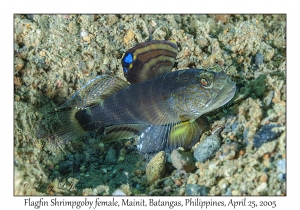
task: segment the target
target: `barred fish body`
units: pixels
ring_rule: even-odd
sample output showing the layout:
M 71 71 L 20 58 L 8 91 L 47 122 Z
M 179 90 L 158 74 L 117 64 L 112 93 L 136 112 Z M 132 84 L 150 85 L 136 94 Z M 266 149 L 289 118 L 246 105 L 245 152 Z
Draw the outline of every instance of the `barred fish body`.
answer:
M 117 124 L 136 124 L 163 125 L 181 122 L 183 117 L 186 120 L 195 119 L 199 117 L 203 114 L 222 105 L 232 98 L 235 88 L 234 83 L 225 80 L 222 86 L 218 80 L 222 77 L 226 78 L 224 73 L 205 72 L 204 70 L 196 69 L 183 70 L 172 72 L 141 83 L 130 85 L 122 89 L 115 94 L 105 99 L 101 105 L 94 106 L 88 109 L 78 111 L 75 115 L 86 115 L 85 119 L 89 117 L 91 122 L 97 122 L 94 128 L 89 128 L 89 123 L 78 121 L 83 129 L 93 130 L 102 126 L 107 126 Z M 216 81 L 211 81 L 213 87 L 203 87 L 200 82 L 202 75 L 212 75 Z M 221 97 L 218 93 L 222 93 Z
M 154 52 L 150 55 L 147 55 L 147 50 L 143 49 L 144 56 L 151 64 L 142 71 L 153 70 L 151 55 L 154 53 L 156 58 L 159 57 L 161 71 L 154 71 L 154 74 L 145 74 L 140 72 L 132 63 L 140 56 L 133 54 L 140 51 L 133 50 L 126 54 L 123 63 L 127 62 L 124 68 L 124 74 L 128 75 L 130 84 L 118 78 L 105 75 L 96 78 L 80 90 L 65 104 L 58 109 L 69 107 L 73 110 L 66 112 L 62 112 L 62 121 L 69 122 L 68 125 L 61 128 L 56 132 L 61 139 L 66 140 L 75 137 L 80 136 L 86 132 L 100 129 L 104 130 L 102 141 L 107 142 L 115 140 L 131 138 L 138 135 L 138 150 L 145 153 L 155 152 L 161 150 L 171 150 L 179 146 L 189 147 L 199 140 L 200 134 L 204 131 L 205 123 L 198 117 L 225 104 L 232 98 L 235 92 L 235 83 L 230 80 L 223 72 L 213 72 L 200 69 L 189 69 L 170 72 L 171 68 L 165 68 L 173 62 L 169 60 L 166 66 L 161 65 L 163 59 Z M 155 43 L 143 44 L 155 51 L 155 44 L 159 44 L 159 51 L 165 44 L 169 53 L 170 50 L 170 43 L 161 43 L 156 41 Z

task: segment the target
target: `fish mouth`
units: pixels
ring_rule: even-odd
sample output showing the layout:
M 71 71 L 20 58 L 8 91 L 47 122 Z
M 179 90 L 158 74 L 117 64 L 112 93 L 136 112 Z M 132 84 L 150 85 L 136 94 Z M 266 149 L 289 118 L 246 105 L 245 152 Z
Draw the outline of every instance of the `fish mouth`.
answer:
M 233 97 L 235 93 L 236 89 L 236 86 L 234 82 L 231 82 L 228 84 L 220 90 L 215 98 L 207 104 L 206 105 L 205 107 L 209 107 L 210 110 L 212 110 L 214 109 L 222 106 L 229 102 Z
M 211 106 L 215 108 L 221 107 L 222 106 L 229 102 L 233 97 L 235 93 L 236 89 L 236 83 L 229 78 L 223 71 L 222 71 L 215 74 L 215 79 L 216 81 L 220 81 L 222 83 L 221 81 L 224 81 L 223 86 L 219 91 L 215 98 L 209 103 L 209 106 Z
M 225 98 L 224 103 L 221 103 L 223 104 L 219 106 L 222 106 L 230 101 L 234 96 L 235 95 L 236 89 L 235 82 L 230 89 L 229 87 L 223 94 L 227 95 L 226 100 Z

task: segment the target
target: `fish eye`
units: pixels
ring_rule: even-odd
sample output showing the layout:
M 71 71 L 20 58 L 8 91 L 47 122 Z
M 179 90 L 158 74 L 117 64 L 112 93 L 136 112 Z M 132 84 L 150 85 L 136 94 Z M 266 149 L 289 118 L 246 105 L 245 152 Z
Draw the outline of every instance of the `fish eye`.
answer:
M 212 74 L 204 73 L 200 75 L 200 83 L 204 88 L 208 88 L 211 87 L 213 78 L 213 75 Z
M 208 82 L 207 78 L 203 77 L 202 79 L 201 77 L 201 82 L 202 86 L 206 87 L 209 86 L 209 80 Z

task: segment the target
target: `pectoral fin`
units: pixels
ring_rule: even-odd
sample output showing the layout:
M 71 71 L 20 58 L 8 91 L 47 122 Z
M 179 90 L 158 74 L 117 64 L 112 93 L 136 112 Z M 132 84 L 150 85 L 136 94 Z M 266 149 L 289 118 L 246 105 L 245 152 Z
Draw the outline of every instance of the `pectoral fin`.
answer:
M 207 128 L 207 122 L 202 119 L 198 118 L 198 119 L 183 122 L 172 127 L 172 128 L 168 137 L 167 145 L 165 150 L 170 151 L 174 149 L 179 147 L 183 147 L 187 148 L 192 146 L 199 140 L 200 136 Z

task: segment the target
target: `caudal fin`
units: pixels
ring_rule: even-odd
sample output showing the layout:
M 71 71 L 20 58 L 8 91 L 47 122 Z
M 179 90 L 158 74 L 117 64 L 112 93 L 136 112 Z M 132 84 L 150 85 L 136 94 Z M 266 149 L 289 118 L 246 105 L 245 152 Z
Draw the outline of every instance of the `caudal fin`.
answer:
M 87 132 L 101 127 L 102 124 L 99 122 L 92 121 L 89 113 L 91 108 L 95 106 L 100 105 L 101 107 L 102 102 L 108 97 L 114 94 L 121 89 L 126 87 L 130 84 L 118 77 L 114 77 L 107 75 L 101 75 L 91 80 L 80 89 L 65 103 L 56 109 L 56 112 L 48 115 L 47 118 L 42 121 L 41 122 L 36 132 L 36 136 L 39 138 L 44 138 L 48 136 L 58 137 L 60 143 L 65 143 L 71 140 L 81 136 Z
M 41 121 L 37 127 L 36 133 L 36 137 L 38 138 L 42 138 L 51 137 L 56 139 L 57 144 L 64 144 L 71 140 L 72 140 L 84 135 L 86 133 L 75 118 L 75 115 L 78 110 L 74 109 L 73 110 L 65 111 L 56 111 L 55 113 L 49 114 L 46 118 Z

